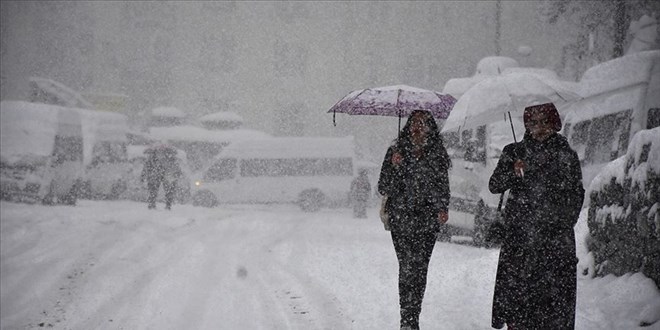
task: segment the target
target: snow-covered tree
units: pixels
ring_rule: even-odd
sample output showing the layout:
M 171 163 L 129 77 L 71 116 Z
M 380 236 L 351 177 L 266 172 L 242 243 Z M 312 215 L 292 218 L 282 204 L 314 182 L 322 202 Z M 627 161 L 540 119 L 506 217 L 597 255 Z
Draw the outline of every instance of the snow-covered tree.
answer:
M 644 15 L 658 18 L 660 14 L 660 2 L 649 0 L 613 0 L 591 1 L 561 0 L 543 1 L 541 9 L 543 19 L 552 24 L 570 24 L 579 27 L 581 31 L 574 42 L 564 47 L 564 54 L 563 65 L 568 71 L 573 71 L 578 75 L 593 64 L 622 56 L 629 41 L 628 32 L 631 22 L 637 20 Z M 569 63 L 574 60 L 577 63 Z

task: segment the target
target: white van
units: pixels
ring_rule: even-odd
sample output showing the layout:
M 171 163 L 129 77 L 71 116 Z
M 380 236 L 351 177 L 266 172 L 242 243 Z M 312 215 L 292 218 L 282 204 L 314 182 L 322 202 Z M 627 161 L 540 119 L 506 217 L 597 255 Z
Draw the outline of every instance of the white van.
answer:
M 100 111 L 85 109 L 79 109 L 82 122 L 84 144 L 83 151 L 85 168 L 82 193 L 82 198 L 105 199 L 117 199 L 127 188 L 126 177 L 131 167 L 127 154 L 128 132 L 127 115 L 106 111 Z
M 451 189 L 450 210 L 454 211 L 448 223 L 450 234 L 461 236 L 472 236 L 473 242 L 478 245 L 482 244 L 484 231 L 499 203 L 500 195 L 492 194 L 488 189 L 488 182 L 498 162 L 502 151 L 505 146 L 514 142 L 513 131 L 517 141 L 522 141 L 525 130 L 521 111 L 511 114 L 511 121 L 504 117 L 499 121 L 467 130 L 443 131 L 442 135 L 446 143 L 448 152 L 452 160 L 452 168 L 449 173 L 449 180 Z M 480 61 L 477 67 L 478 74 L 472 77 L 451 79 L 446 83 L 443 93 L 447 93 L 459 99 L 468 90 L 483 80 L 500 74 L 515 73 L 526 73 L 552 80 L 569 88 L 575 88 L 576 82 L 562 81 L 553 70 L 541 68 L 519 67 L 515 61 L 506 57 L 486 57 Z
M 83 141 L 80 115 L 76 109 L 44 104 L 19 101 L 1 101 L 0 106 L 0 188 L 2 199 L 29 202 L 41 201 L 47 204 L 59 202 L 72 205 L 76 203 L 83 165 Z
M 309 137 L 276 137 L 233 142 L 216 157 L 213 163 L 198 175 L 193 188 L 193 205 L 214 206 L 220 203 L 297 203 L 304 211 L 317 211 L 324 206 L 346 205 L 351 181 L 355 175 L 355 148 L 353 138 Z
M 632 137 L 640 130 L 654 128 L 660 126 L 660 50 L 635 53 L 611 60 L 589 68 L 583 75 L 579 83 L 579 92 L 584 98 L 565 109 L 563 133 L 568 139 L 570 144 L 578 153 L 581 162 L 583 174 L 583 182 L 586 188 L 598 172 L 609 162 L 625 154 Z

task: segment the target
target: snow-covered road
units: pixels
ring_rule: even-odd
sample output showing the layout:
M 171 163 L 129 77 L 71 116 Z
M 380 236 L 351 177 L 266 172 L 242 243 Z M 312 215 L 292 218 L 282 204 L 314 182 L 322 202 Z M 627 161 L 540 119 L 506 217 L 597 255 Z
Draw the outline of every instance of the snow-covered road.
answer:
M 6 329 L 53 327 L 57 329 L 395 329 L 398 325 L 397 266 L 389 234 L 383 231 L 375 209 L 370 210 L 369 219 L 352 219 L 349 209 L 327 210 L 312 214 L 304 213 L 292 206 L 237 206 L 208 209 L 176 204 L 172 211 L 149 211 L 142 203 L 81 201 L 77 207 L 28 205 L 1 202 L 0 222 L 1 328 Z M 491 301 L 498 251 L 447 243 L 437 243 L 430 267 L 428 284 L 420 325 L 428 329 L 489 329 Z M 636 327 L 640 308 L 660 299 L 660 295 L 649 279 L 634 275 L 626 278 L 581 279 L 579 286 L 578 329 Z M 606 296 L 599 292 L 605 284 L 610 285 Z M 633 288 L 637 297 L 627 294 Z

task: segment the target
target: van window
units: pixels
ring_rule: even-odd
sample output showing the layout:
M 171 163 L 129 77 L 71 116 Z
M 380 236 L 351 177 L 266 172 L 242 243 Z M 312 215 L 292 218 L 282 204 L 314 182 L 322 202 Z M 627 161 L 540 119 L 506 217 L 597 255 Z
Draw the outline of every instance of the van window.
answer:
M 570 140 L 573 147 L 577 153 L 580 160 L 583 161 L 585 160 L 586 154 L 587 143 L 589 135 L 589 129 L 591 124 L 590 120 L 577 123 L 574 127 L 572 131 L 568 131 L 571 135 Z
M 603 163 L 608 162 L 617 158 L 619 154 L 625 152 L 627 148 L 628 136 L 630 129 L 630 118 L 631 110 L 625 110 L 618 113 L 608 115 L 594 119 L 589 132 L 586 154 L 586 160 L 591 163 Z
M 648 112 L 647 125 L 647 129 L 652 129 L 660 126 L 660 108 L 650 108 Z
M 241 162 L 240 170 L 241 176 L 246 177 L 271 176 L 275 177 L 280 176 L 353 176 L 353 167 L 351 158 L 315 158 L 313 159 L 248 159 Z
M 235 177 L 235 170 L 237 162 L 236 159 L 220 159 L 211 167 L 206 172 L 203 179 L 210 182 L 215 182 L 232 179 Z
M 92 166 L 100 163 L 118 163 L 127 161 L 127 150 L 126 143 L 120 142 L 103 141 L 95 145 L 92 153 L 93 155 Z
M 66 161 L 77 161 L 82 160 L 83 156 L 82 148 L 83 144 L 82 137 L 78 136 L 65 136 L 57 135 L 55 138 L 53 153 L 52 154 L 54 158 L 53 160 L 54 164 L 60 164 Z

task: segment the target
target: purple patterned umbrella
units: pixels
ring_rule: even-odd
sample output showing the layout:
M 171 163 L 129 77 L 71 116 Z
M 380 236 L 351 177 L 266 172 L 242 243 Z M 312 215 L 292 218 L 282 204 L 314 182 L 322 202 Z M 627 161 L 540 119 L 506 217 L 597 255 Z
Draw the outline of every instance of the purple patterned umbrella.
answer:
M 449 94 L 444 95 L 434 91 L 426 90 L 404 85 L 390 86 L 357 90 L 351 92 L 331 108 L 327 113 L 333 113 L 333 122 L 336 126 L 335 117 L 336 113 L 344 113 L 352 115 L 374 115 L 385 116 L 406 117 L 410 115 L 414 110 L 421 110 L 430 111 L 436 119 L 446 119 L 457 100 Z

